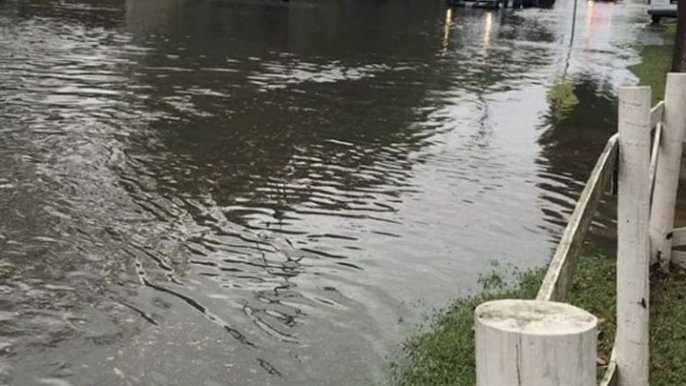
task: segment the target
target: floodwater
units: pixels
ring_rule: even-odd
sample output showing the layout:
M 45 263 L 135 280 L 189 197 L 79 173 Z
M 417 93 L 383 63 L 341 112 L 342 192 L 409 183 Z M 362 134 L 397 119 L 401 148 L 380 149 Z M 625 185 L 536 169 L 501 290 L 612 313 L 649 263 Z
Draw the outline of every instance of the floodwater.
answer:
M 637 82 L 625 67 L 637 61 L 636 42 L 645 33 L 645 6 L 630 0 L 618 3 L 578 2 L 578 15 L 573 18 L 574 0 L 559 0 L 553 9 L 500 10 L 447 9 L 443 0 L 155 0 L 0 0 L 0 385 L 204 385 L 362 386 L 382 381 L 402 342 L 433 309 L 478 288 L 477 277 L 494 266 L 528 268 L 546 263 L 595 159 L 614 130 L 616 87 Z M 612 226 L 609 215 L 595 223 L 599 241 Z

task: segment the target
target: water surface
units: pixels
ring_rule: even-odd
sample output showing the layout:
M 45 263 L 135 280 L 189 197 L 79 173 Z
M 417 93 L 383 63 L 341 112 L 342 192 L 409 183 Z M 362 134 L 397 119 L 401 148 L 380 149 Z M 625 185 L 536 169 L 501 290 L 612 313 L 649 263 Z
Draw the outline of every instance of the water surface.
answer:
M 616 87 L 636 82 L 625 66 L 637 60 L 635 41 L 643 34 L 645 6 L 629 1 L 614 3 L 579 2 L 577 19 L 572 18 L 573 0 L 560 0 L 553 9 L 500 10 L 446 9 L 444 1 L 293 0 L 289 3 L 266 0 L 0 0 L 0 385 L 363 385 L 382 380 L 400 344 L 427 312 L 477 288 L 477 277 L 497 264 L 525 268 L 545 264 L 604 142 L 614 132 Z M 597 239 L 612 234 L 611 212 L 596 222 Z

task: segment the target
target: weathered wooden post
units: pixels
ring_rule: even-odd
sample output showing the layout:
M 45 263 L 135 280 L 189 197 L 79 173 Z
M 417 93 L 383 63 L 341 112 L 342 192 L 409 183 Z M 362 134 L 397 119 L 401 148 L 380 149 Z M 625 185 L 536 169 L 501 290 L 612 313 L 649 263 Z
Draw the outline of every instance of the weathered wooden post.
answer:
M 667 79 L 667 83 L 661 141 L 660 141 L 650 219 L 651 262 L 658 262 L 663 269 L 668 269 L 671 257 L 672 239 L 671 235 L 674 227 L 674 221 L 677 190 L 679 181 L 684 134 L 686 127 L 686 73 L 669 73 Z
M 476 328 L 476 358 L 477 386 L 594 386 L 596 381 L 597 321 L 593 315 L 581 309 L 567 304 L 534 300 L 499 300 L 482 304 L 475 310 Z
M 618 368 L 620 386 L 648 386 L 649 358 L 649 241 L 648 230 L 650 197 L 649 174 L 650 148 L 650 114 L 651 92 L 650 87 L 630 87 L 619 89 L 619 159 L 618 204 L 617 311 L 617 327 L 615 349 L 616 361 Z

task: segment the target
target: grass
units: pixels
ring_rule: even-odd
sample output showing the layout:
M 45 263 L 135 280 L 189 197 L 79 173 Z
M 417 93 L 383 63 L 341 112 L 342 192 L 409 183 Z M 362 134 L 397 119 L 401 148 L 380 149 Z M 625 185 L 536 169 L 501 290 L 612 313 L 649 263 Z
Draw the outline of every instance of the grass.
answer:
M 628 67 L 640 80 L 639 84 L 650 86 L 652 90 L 653 105 L 664 98 L 666 75 L 669 71 L 671 67 L 673 44 L 676 32 L 675 24 L 670 24 L 661 34 L 664 40 L 664 44 L 658 45 L 648 45 L 643 47 L 640 53 L 641 59 L 641 63 Z
M 674 41 L 676 37 L 676 30 L 677 26 L 676 21 L 671 22 L 671 23 L 666 21 L 665 28 L 661 35 L 662 35 L 663 39 L 671 41 L 670 42 L 670 43 Z
M 668 386 L 681 385 L 686 382 L 686 275 L 682 272 L 668 275 L 652 275 L 651 280 L 651 367 L 650 386 Z
M 599 363 L 598 376 L 602 377 L 606 365 L 609 361 L 615 337 L 616 325 L 616 269 L 615 260 L 602 256 L 593 256 L 582 259 L 574 274 L 572 287 L 568 295 L 568 302 L 593 314 L 598 318 L 599 325 L 598 346 L 598 355 Z
M 649 86 L 652 88 L 653 105 L 663 99 L 665 90 L 666 76 L 670 69 L 671 65 L 672 45 L 651 45 L 643 47 L 640 54 L 642 59 L 641 63 L 628 67 L 640 80 L 639 84 Z
M 473 318 L 476 306 L 488 300 L 507 298 L 515 299 L 520 298 L 526 299 L 535 297 L 544 274 L 543 268 L 520 275 L 516 287 L 506 287 L 500 275 L 492 274 L 485 279 L 486 292 L 458 300 L 447 310 L 439 315 L 430 328 L 407 341 L 404 348 L 407 355 L 406 360 L 399 364 L 395 364 L 391 384 L 395 386 L 473 386 L 475 382 L 475 366 Z M 668 275 L 652 274 L 651 281 L 651 364 L 650 386 L 671 386 L 684 384 L 686 380 L 686 274 L 682 271 Z M 610 357 L 615 335 L 616 298 L 615 261 L 602 256 L 583 257 L 576 270 L 568 302 L 597 315 L 599 322 L 598 347 L 598 378 L 602 377 Z
M 483 293 L 458 300 L 445 312 L 440 315 L 426 331 L 408 340 L 404 348 L 407 355 L 405 362 L 394 365 L 392 384 L 396 386 L 473 386 L 475 382 L 474 333 L 473 329 L 474 309 L 481 303 L 489 300 L 505 298 L 518 299 L 527 299 L 535 297 L 544 274 L 543 268 L 521 274 L 515 287 L 506 287 L 497 279 L 498 275 L 489 275 L 485 281 L 488 290 Z M 597 315 L 600 321 L 599 348 L 599 357 L 606 361 L 609 357 L 614 337 L 615 296 L 614 287 L 614 262 L 606 258 L 598 256 L 583 259 L 577 269 L 569 302 Z

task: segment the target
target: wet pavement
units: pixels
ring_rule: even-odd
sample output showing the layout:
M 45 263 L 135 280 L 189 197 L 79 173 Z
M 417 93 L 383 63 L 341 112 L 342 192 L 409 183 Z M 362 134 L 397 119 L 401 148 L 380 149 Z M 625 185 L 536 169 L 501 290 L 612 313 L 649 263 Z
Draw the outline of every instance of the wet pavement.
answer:
M 500 10 L 446 9 L 444 1 L 379 0 L 283 1 L 212 0 L 0 0 L 0 385 L 336 385 L 367 385 L 383 380 L 402 342 L 433 309 L 478 288 L 477 277 L 494 266 L 527 268 L 545 264 L 604 142 L 614 132 L 616 87 L 637 82 L 625 67 L 638 60 L 636 44 L 646 30 L 645 5 L 632 1 L 601 3 L 579 1 L 577 17 L 573 18 L 574 0 L 559 0 L 553 9 Z M 595 224 L 596 247 L 612 244 L 611 208 Z

